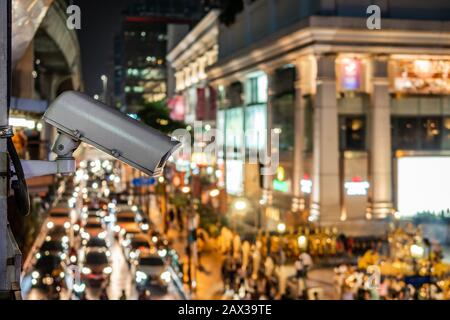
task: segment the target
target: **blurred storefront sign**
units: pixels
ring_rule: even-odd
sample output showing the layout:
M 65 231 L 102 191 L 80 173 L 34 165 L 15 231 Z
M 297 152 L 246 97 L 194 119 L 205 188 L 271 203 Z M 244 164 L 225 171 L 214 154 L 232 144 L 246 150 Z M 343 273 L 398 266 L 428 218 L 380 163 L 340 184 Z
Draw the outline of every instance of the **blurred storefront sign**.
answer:
M 403 59 L 393 59 L 390 65 L 391 91 L 400 93 L 419 94 L 450 94 L 450 81 L 449 77 L 450 67 L 450 59 L 427 59 L 421 58 L 419 59 L 409 58 Z
M 338 61 L 338 67 L 339 83 L 341 91 L 350 90 L 361 90 L 361 78 L 362 74 L 361 59 L 345 57 Z
M 132 185 L 137 187 L 142 186 L 154 185 L 156 183 L 156 179 L 152 177 L 149 178 L 143 177 L 139 178 L 134 178 L 132 181 Z
M 369 186 L 370 186 L 368 181 L 364 181 L 359 177 L 355 177 L 351 179 L 353 181 L 345 182 L 344 186 L 347 195 L 359 196 L 363 195 L 367 195 L 368 190 Z

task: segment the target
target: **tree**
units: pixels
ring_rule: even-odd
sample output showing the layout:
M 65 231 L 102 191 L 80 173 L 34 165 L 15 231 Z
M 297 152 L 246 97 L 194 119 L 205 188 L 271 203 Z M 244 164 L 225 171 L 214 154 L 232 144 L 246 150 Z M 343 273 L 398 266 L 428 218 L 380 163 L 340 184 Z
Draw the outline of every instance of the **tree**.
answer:
M 137 114 L 141 121 L 157 130 L 158 130 L 164 133 L 169 134 L 175 130 L 181 128 L 185 127 L 184 122 L 172 120 L 170 117 L 170 111 L 165 100 L 163 100 L 156 102 L 144 102 L 143 107 Z

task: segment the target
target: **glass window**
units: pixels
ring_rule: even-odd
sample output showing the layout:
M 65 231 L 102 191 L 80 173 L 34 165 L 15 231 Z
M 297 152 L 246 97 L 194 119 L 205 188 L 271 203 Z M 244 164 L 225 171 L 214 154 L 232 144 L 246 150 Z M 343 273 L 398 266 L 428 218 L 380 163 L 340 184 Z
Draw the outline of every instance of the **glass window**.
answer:
M 393 130 L 393 149 L 408 150 L 434 150 L 447 149 L 450 147 L 449 134 L 450 123 L 448 118 L 436 117 L 393 117 L 392 120 Z
M 252 76 L 247 79 L 246 86 L 245 94 L 246 104 L 249 105 L 254 104 L 263 103 L 267 102 L 268 94 L 267 96 L 268 84 L 268 80 L 266 74 L 260 74 L 258 75 Z
M 273 115 L 272 122 L 273 120 L 273 128 L 279 135 L 279 147 L 280 151 L 292 151 L 294 147 L 295 131 L 295 122 L 294 124 L 295 116 L 295 100 L 293 94 L 284 94 L 284 95 L 273 98 L 273 107 L 272 111 Z
M 443 120 L 443 124 L 442 129 L 443 127 L 442 142 L 442 148 L 447 150 L 450 149 L 450 117 L 445 117 Z
M 231 151 L 231 152 L 240 153 L 241 149 L 243 146 L 243 114 L 243 110 L 242 106 L 237 108 L 234 108 L 226 110 L 225 129 L 225 140 L 227 151 L 227 153 Z
M 421 149 L 432 150 L 440 149 L 442 134 L 441 126 L 442 122 L 441 118 L 435 117 L 430 117 L 428 118 L 424 118 L 420 119 L 420 135 Z
M 266 133 L 266 104 L 258 105 L 249 106 L 245 108 L 245 144 L 247 149 L 257 150 L 261 150 L 265 147 Z
M 419 123 L 417 118 L 397 118 L 395 121 L 396 134 L 393 136 L 396 142 L 394 145 L 395 149 L 418 149 L 419 127 Z
M 346 116 L 340 118 L 340 151 L 349 150 L 366 150 L 366 120 L 364 116 Z

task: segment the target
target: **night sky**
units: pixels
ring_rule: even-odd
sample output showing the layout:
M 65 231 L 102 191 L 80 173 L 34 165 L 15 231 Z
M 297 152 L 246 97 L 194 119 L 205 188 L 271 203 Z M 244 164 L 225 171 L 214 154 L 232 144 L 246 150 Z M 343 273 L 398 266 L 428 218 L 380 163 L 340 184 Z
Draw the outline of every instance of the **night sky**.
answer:
M 102 83 L 99 77 L 103 74 L 107 74 L 110 78 L 109 87 L 111 84 L 111 77 L 113 58 L 113 53 L 114 35 L 120 30 L 121 22 L 121 13 L 128 5 L 133 3 L 134 0 L 76 0 L 72 2 L 81 8 L 81 30 L 79 30 L 79 40 L 81 48 L 81 53 L 83 72 L 83 77 L 86 93 L 90 95 L 101 94 L 102 90 Z

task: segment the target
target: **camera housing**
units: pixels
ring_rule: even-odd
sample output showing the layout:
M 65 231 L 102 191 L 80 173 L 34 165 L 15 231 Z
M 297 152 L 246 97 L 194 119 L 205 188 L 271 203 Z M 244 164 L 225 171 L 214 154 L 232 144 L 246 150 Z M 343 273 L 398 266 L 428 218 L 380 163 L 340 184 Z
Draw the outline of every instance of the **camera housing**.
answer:
M 60 95 L 49 107 L 43 116 L 43 120 L 57 129 L 59 135 L 52 150 L 60 157 L 70 157 L 80 142 L 84 142 L 118 159 L 151 176 L 160 175 L 168 158 L 182 143 L 163 134 L 156 130 L 124 114 L 117 110 L 87 96 L 79 92 L 69 91 Z M 67 143 L 70 139 L 74 143 Z

